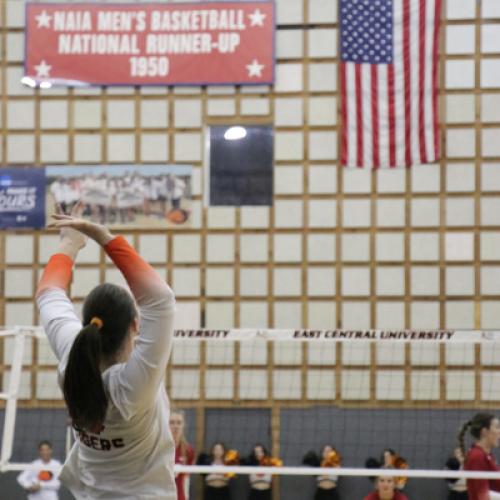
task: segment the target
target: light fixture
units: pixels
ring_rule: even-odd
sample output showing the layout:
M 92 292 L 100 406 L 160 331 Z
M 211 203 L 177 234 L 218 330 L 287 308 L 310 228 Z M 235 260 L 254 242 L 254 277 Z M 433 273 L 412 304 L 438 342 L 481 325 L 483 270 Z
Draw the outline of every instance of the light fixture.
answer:
M 40 88 L 43 89 L 48 89 L 52 87 L 52 83 L 48 81 L 42 81 L 39 85 Z
M 234 126 L 227 129 L 224 134 L 224 138 L 227 140 L 238 140 L 243 138 L 246 137 L 247 133 L 246 129 L 244 127 L 238 126 Z
M 21 83 L 32 88 L 36 88 L 36 81 L 32 78 L 27 76 L 23 76 L 25 77 L 21 78 Z

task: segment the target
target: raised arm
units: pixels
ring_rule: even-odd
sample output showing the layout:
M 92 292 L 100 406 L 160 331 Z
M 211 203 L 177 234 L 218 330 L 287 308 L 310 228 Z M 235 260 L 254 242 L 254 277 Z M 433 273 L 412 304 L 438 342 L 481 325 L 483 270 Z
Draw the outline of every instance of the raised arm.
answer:
M 173 294 L 170 288 L 158 274 L 128 243 L 124 237 L 118 236 L 105 245 L 106 252 L 124 276 L 140 309 L 147 308 L 159 300 L 166 299 L 173 302 Z
M 175 308 L 175 300 L 173 292 L 152 267 L 143 260 L 127 242 L 123 237 L 117 237 L 105 246 L 105 250 L 124 276 L 136 300 L 139 309 L 140 323 L 140 333 L 137 339 L 131 356 L 123 368 L 116 375 L 119 383 L 109 385 L 120 392 L 114 395 L 115 401 L 126 401 L 128 411 L 133 413 L 143 405 L 151 404 L 156 396 L 160 384 L 164 377 L 173 339 L 173 320 Z
M 87 237 L 69 228 L 62 230 L 58 252 L 51 257 L 44 270 L 38 286 L 36 295 L 40 318 L 52 349 L 60 362 L 63 368 L 73 342 L 78 332 L 81 328 L 81 324 L 67 295 L 67 291 L 71 280 L 73 263 L 80 249 L 85 247 Z
M 114 237 L 106 228 L 81 219 L 76 219 L 69 216 L 56 216 L 54 227 L 75 229 L 93 239 L 102 246 L 124 276 L 133 294 L 139 309 L 140 332 L 129 360 L 118 369 L 110 370 L 105 376 L 117 378 L 116 382 L 108 385 L 111 397 L 126 415 L 131 415 L 144 405 L 153 402 L 165 373 L 166 365 L 170 354 L 173 336 L 173 318 L 175 307 L 175 300 L 173 292 L 151 266 L 142 259 L 122 236 Z

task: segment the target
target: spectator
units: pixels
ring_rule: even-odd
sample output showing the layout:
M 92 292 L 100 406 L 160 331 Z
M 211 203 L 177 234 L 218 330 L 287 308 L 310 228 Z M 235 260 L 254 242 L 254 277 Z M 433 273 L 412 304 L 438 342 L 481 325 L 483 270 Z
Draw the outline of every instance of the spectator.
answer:
M 28 492 L 27 500 L 59 500 L 58 491 L 60 487 L 60 482 L 57 478 L 58 470 L 61 466 L 60 462 L 52 458 L 52 444 L 45 440 L 40 442 L 38 447 L 39 459 L 33 461 L 30 468 L 23 471 L 17 478 L 18 483 Z

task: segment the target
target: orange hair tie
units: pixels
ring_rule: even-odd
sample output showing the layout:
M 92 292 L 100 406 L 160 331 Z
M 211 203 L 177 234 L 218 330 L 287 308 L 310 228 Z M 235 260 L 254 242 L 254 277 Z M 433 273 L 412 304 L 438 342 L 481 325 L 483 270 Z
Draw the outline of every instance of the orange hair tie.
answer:
M 99 331 L 103 326 L 103 322 L 100 318 L 96 317 L 93 317 L 90 322 L 90 325 L 92 325 L 96 327 Z

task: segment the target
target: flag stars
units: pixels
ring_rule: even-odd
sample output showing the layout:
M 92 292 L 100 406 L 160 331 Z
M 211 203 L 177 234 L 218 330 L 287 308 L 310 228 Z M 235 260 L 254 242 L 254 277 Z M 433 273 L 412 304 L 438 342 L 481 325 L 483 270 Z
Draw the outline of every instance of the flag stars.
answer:
M 394 0 L 341 0 L 342 61 L 354 60 L 377 64 L 391 62 L 387 59 L 392 53 L 392 39 L 393 21 L 392 8 Z M 380 52 L 384 48 L 384 53 Z
M 36 77 L 39 78 L 49 78 L 50 76 L 50 71 L 52 67 L 52 66 L 47 64 L 45 60 L 42 60 L 40 64 L 35 66 L 34 67 L 36 71 Z
M 266 18 L 266 14 L 262 13 L 259 9 L 255 9 L 253 13 L 249 14 L 248 16 L 250 19 L 250 26 L 264 26 L 264 19 Z
M 37 16 L 35 16 L 35 18 L 37 22 L 37 28 L 50 28 L 50 25 L 52 18 L 46 11 L 47 10 L 43 10 L 42 13 Z
M 247 65 L 246 66 L 246 67 L 248 71 L 248 76 L 251 77 L 255 76 L 256 77 L 262 77 L 262 71 L 265 66 L 257 61 L 257 59 L 254 59 L 251 64 Z

